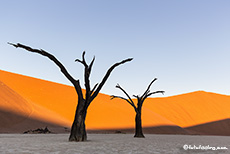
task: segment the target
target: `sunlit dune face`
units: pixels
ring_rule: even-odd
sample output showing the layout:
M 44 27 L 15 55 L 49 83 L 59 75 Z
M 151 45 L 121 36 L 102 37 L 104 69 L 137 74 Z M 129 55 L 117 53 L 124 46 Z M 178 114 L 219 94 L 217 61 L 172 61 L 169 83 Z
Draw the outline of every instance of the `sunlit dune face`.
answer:
M 125 101 L 120 99 L 116 99 L 110 100 L 110 97 L 106 95 L 100 95 L 94 101 L 91 105 L 88 110 L 88 113 L 86 121 L 88 129 L 89 128 L 98 128 L 102 129 L 103 128 L 109 129 L 114 128 L 133 128 L 135 125 L 135 112 L 132 106 Z M 152 111 L 148 109 L 143 107 L 142 116 L 142 122 L 144 127 L 156 125 L 175 125 L 160 115 L 155 113 Z
M 200 124 L 225 119 L 230 117 L 230 96 L 216 94 L 214 93 L 210 93 L 200 91 L 171 97 L 163 98 L 148 99 L 145 104 L 145 108 L 146 107 L 159 114 L 176 124 L 182 127 L 186 127 Z
M 16 91 L 28 101 L 37 106 L 36 112 L 46 112 L 44 111 L 37 111 L 42 109 L 39 109 L 38 107 L 47 109 L 63 117 L 70 126 L 73 120 L 77 103 L 77 95 L 74 88 L 70 86 L 63 85 L 41 80 L 32 78 L 10 73 L 0 71 L 1 75 L 0 79 L 9 86 Z M 97 98 L 93 101 L 88 110 L 87 115 L 86 121 L 86 125 L 88 129 L 116 128 L 127 128 L 134 127 L 135 123 L 135 112 L 132 106 L 131 106 L 126 102 L 122 100 L 118 99 L 110 100 L 109 95 L 99 94 Z M 143 121 L 143 126 L 162 125 L 173 125 L 173 123 L 169 121 L 160 115 L 155 113 L 148 109 L 143 107 L 143 113 L 142 117 Z M 46 117 L 41 115 L 33 115 L 37 118 L 42 118 L 47 120 L 49 116 Z M 57 115 L 53 115 L 54 117 Z
M 68 121 L 56 113 L 51 110 L 45 108 L 30 101 L 27 101 L 21 96 L 6 85 L 4 83 L 0 82 L 0 109 L 5 111 L 14 113 L 18 115 L 20 115 L 26 118 L 41 119 L 43 119 L 43 121 L 50 122 L 57 124 L 60 124 L 65 126 L 69 126 L 70 124 Z M 17 121 L 14 121 L 14 126 L 17 122 Z M 22 119 L 18 122 L 22 121 L 24 120 Z
M 50 121 L 70 127 L 73 120 L 77 104 L 77 95 L 73 87 L 33 78 L 11 73 L 0 71 L 0 107 L 3 108 L 29 115 L 34 118 Z M 160 98 L 148 98 L 144 103 L 142 110 L 142 123 L 143 127 L 158 126 L 172 126 L 177 125 L 181 127 L 185 127 L 228 118 L 230 117 L 230 96 L 226 96 L 212 93 L 200 92 L 192 93 L 170 97 Z M 110 100 L 109 95 L 99 94 L 91 104 L 88 110 L 86 120 L 86 125 L 87 129 L 102 129 L 125 128 L 135 127 L 135 112 L 132 106 L 125 101 L 120 99 L 116 99 Z
M 37 105 L 43 107 L 56 113 L 62 116 L 71 121 L 73 119 L 76 106 L 77 98 L 74 88 L 69 86 L 58 84 L 51 82 L 37 79 L 20 75 L 0 71 L 0 80 L 2 81 L 12 89 L 22 96 L 26 101 L 31 102 L 32 102 Z

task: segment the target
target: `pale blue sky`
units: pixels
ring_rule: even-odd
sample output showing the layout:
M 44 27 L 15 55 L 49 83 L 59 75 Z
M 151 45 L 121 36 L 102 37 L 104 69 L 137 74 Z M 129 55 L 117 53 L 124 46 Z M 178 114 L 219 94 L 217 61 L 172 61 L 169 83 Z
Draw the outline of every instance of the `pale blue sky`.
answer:
M 170 96 L 200 90 L 230 95 L 230 0 L 194 0 L 190 1 L 182 0 L 116 0 L 112 1 L 104 0 L 58 0 L 41 0 L 37 1 L 33 0 L 1 0 L 0 5 L 0 69 L 52 81 L 70 85 L 70 83 L 60 72 L 56 65 L 46 58 L 36 54 L 26 52 L 25 50 L 13 48 L 7 44 L 7 42 L 20 43 L 28 45 L 34 48 L 41 48 L 55 55 L 66 67 L 73 76 L 77 79 L 79 78 L 83 88 L 83 68 L 81 64 L 73 62 L 77 58 L 81 58 L 82 51 L 86 50 L 86 58 L 89 62 L 95 54 L 96 58 L 91 77 L 91 83 L 94 84 L 100 81 L 109 67 L 116 62 L 129 57 L 134 57 L 133 61 L 115 69 L 101 92 L 108 94 L 114 94 L 121 95 L 121 92 L 114 87 L 118 83 L 131 94 L 142 94 L 152 79 L 156 77 L 158 78 L 157 82 L 152 86 L 151 90 L 166 90 L 165 96 Z M 157 97 L 162 95 L 154 95 Z

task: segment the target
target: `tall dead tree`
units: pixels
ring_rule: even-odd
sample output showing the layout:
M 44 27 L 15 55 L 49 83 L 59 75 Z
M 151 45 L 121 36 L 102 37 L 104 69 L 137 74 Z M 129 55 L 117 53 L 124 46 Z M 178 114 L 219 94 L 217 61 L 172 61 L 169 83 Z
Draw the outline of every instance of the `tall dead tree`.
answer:
M 118 88 L 128 97 L 126 98 L 119 96 L 111 95 L 111 99 L 118 98 L 122 99 L 128 102 L 134 109 L 136 113 L 135 122 L 135 136 L 133 137 L 137 137 L 144 138 L 143 132 L 142 129 L 142 122 L 141 117 L 143 102 L 144 104 L 145 99 L 154 94 L 159 93 L 164 93 L 164 91 L 160 91 L 150 92 L 150 88 L 153 83 L 154 82 L 158 79 L 156 77 L 149 85 L 147 88 L 147 89 L 142 96 L 134 95 L 133 95 L 136 99 L 137 97 L 137 105 L 135 105 L 135 104 L 127 92 L 118 84 L 117 83 L 116 88 Z
M 82 56 L 82 60 L 76 59 L 75 61 L 80 63 L 83 64 L 84 68 L 84 77 L 85 87 L 86 91 L 85 96 L 83 96 L 82 89 L 80 85 L 79 79 L 77 80 L 72 77 L 61 62 L 51 54 L 41 49 L 34 49 L 28 46 L 23 45 L 18 43 L 16 44 L 8 43 L 12 45 L 17 48 L 21 48 L 31 52 L 34 52 L 42 55 L 49 58 L 51 60 L 59 67 L 61 71 L 65 76 L 73 85 L 77 93 L 78 97 L 78 102 L 75 114 L 75 117 L 71 128 L 71 132 L 69 137 L 69 141 L 85 141 L 87 140 L 87 136 L 85 126 L 85 121 L 87 113 L 87 110 L 89 106 L 94 99 L 98 94 L 107 80 L 113 70 L 118 66 L 132 60 L 132 58 L 129 58 L 117 63 L 116 63 L 109 68 L 105 75 L 100 83 L 98 83 L 91 89 L 90 85 L 90 81 L 89 79 L 94 61 L 95 61 L 95 56 L 89 65 L 86 63 L 85 56 L 85 52 L 83 52 Z

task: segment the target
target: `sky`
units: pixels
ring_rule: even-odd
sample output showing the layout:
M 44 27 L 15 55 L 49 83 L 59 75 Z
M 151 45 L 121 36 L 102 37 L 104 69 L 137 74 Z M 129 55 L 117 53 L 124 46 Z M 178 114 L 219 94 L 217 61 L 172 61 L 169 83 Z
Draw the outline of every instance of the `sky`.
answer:
M 111 95 L 122 95 L 121 91 L 115 87 L 118 82 L 130 95 L 134 95 L 142 94 L 146 89 L 149 84 L 155 77 L 159 79 L 151 86 L 151 91 L 164 90 L 165 94 L 164 97 L 186 93 L 200 90 L 204 91 L 230 95 L 230 10 L 230 0 L 195 0 L 191 1 L 175 0 L 118 0 L 114 1 L 100 0 L 62 0 L 41 0 L 37 1 L 33 0 L 0 0 L 0 70 L 3 70 L 51 81 L 69 85 L 72 85 L 63 75 L 57 66 L 47 58 L 37 54 L 28 52 L 22 49 L 17 49 L 7 44 L 7 42 L 20 43 L 27 45 L 33 48 L 42 49 L 56 56 L 75 79 L 80 79 L 81 86 L 84 88 L 83 72 L 83 66 L 73 60 L 80 59 L 83 51 L 86 51 L 86 59 L 89 64 L 94 55 L 96 58 L 90 79 L 92 86 L 101 81 L 109 67 L 115 63 L 130 57 L 134 58 L 132 62 L 116 67 L 100 92 Z M 152 97 L 162 97 L 158 93 Z

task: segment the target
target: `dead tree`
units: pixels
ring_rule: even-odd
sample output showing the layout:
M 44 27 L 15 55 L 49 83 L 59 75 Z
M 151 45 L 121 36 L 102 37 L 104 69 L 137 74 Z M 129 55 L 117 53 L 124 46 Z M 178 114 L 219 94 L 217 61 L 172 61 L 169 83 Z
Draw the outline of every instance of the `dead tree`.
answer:
M 163 95 L 164 91 L 160 91 L 150 92 L 150 88 L 153 83 L 154 82 L 158 79 L 156 77 L 149 85 L 147 88 L 147 89 L 141 97 L 140 97 L 137 95 L 133 95 L 136 99 L 137 97 L 137 105 L 135 105 L 135 104 L 127 92 L 118 84 L 117 83 L 116 88 L 118 88 L 128 97 L 126 98 L 119 96 L 111 95 L 111 99 L 118 98 L 122 99 L 128 102 L 134 109 L 136 113 L 135 122 L 135 136 L 133 137 L 137 137 L 144 138 L 144 136 L 142 130 L 142 122 L 141 117 L 143 102 L 144 104 L 145 99 L 152 95 L 158 93 L 162 93 Z
M 91 89 L 90 85 L 90 81 L 89 79 L 95 58 L 95 56 L 89 65 L 86 63 L 85 58 L 85 52 L 83 52 L 82 56 L 82 60 L 76 59 L 75 61 L 80 63 L 83 64 L 84 68 L 84 77 L 85 87 L 86 91 L 85 96 L 83 96 L 82 89 L 80 85 L 79 79 L 77 80 L 72 77 L 61 62 L 51 54 L 41 49 L 32 49 L 31 47 L 20 44 L 14 44 L 10 43 L 8 44 L 12 45 L 17 48 L 21 48 L 31 52 L 34 52 L 42 55 L 49 58 L 52 61 L 59 67 L 61 71 L 64 75 L 73 85 L 77 93 L 78 97 L 78 102 L 75 114 L 75 117 L 71 128 L 71 132 L 69 137 L 69 141 L 85 141 L 87 140 L 87 136 L 85 126 L 85 121 L 87 113 L 87 110 L 89 106 L 94 99 L 98 94 L 107 80 L 113 70 L 118 66 L 132 60 L 132 58 L 129 58 L 120 62 L 116 63 L 109 68 L 105 75 L 100 83 L 98 83 Z

